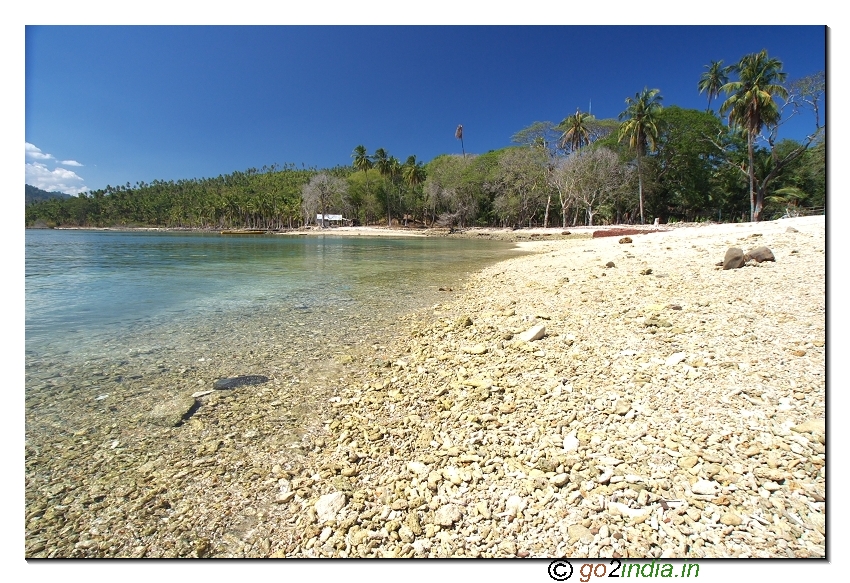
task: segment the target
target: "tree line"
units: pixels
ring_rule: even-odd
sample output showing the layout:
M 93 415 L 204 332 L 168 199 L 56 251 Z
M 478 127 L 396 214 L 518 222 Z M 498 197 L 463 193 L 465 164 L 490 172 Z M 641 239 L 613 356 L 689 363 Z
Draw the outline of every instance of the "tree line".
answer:
M 780 61 L 762 52 L 747 55 L 731 66 L 710 62 L 695 87 L 708 98 L 706 111 L 664 106 L 660 90 L 646 88 L 625 99 L 626 109 L 615 119 L 600 119 L 579 110 L 557 123 L 539 120 L 513 134 L 511 147 L 482 154 L 443 154 L 424 164 L 411 154 L 404 163 L 381 147 L 370 155 L 363 144 L 353 148 L 351 165 L 322 169 L 275 165 L 211 178 L 111 186 L 66 199 L 53 198 L 26 206 L 26 225 L 129 226 L 287 230 L 317 223 L 317 215 L 342 214 L 356 224 L 524 227 L 611 223 L 642 223 L 654 220 L 759 220 L 825 208 L 825 125 L 822 120 L 826 78 L 822 72 L 788 83 Z M 811 134 L 799 141 L 779 138 L 781 125 L 799 114 L 812 117 Z M 711 108 L 713 101 L 725 95 L 717 114 Z M 458 126 L 455 136 L 462 141 L 462 126 Z

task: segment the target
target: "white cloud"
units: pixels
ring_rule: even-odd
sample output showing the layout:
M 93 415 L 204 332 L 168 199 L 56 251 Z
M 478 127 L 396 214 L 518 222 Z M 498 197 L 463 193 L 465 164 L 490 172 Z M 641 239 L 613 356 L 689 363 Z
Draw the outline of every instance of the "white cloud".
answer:
M 37 160 L 50 160 L 54 159 L 54 156 L 43 152 L 37 147 L 31 143 L 25 142 L 26 157 Z
M 62 168 L 57 168 L 53 170 L 48 169 L 44 164 L 37 162 L 26 163 L 26 183 L 46 191 L 51 192 L 56 191 L 74 195 L 90 190 L 83 183 L 84 179 L 79 176 L 73 171 Z
M 66 160 L 59 162 L 61 165 L 77 167 L 82 167 L 83 165 L 78 162 L 74 160 Z

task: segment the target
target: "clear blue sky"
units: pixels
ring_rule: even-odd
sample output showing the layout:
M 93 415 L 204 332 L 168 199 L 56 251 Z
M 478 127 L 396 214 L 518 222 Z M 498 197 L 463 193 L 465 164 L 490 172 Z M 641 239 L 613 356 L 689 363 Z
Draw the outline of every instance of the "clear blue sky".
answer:
M 579 108 L 600 117 L 615 117 L 625 108 L 625 99 L 646 87 L 660 89 L 664 104 L 705 110 L 707 97 L 696 90 L 699 77 L 711 59 L 731 64 L 745 54 L 763 49 L 781 60 L 790 80 L 826 69 L 826 32 L 822 26 L 582 26 L 150 26 L 28 26 L 25 33 L 27 182 L 44 188 L 75 192 L 129 182 L 214 176 L 275 163 L 325 167 L 350 164 L 353 147 L 362 143 L 370 153 L 381 146 L 403 161 L 411 153 L 426 162 L 443 153 L 461 152 L 453 131 L 463 123 L 466 152 L 481 153 L 509 145 L 512 134 L 538 120 L 559 121 Z M 814 125 L 810 116 L 779 134 L 799 139 Z

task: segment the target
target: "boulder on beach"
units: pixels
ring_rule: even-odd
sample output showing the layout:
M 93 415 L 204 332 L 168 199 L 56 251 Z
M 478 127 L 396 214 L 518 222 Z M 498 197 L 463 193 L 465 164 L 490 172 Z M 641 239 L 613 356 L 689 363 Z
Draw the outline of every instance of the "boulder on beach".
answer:
M 743 266 L 745 262 L 743 250 L 737 247 L 730 247 L 725 254 L 722 264 L 723 270 L 735 269 Z
M 745 254 L 745 261 L 753 260 L 759 263 L 766 261 L 771 261 L 775 262 L 775 257 L 771 250 L 767 246 L 763 246 L 752 250 Z

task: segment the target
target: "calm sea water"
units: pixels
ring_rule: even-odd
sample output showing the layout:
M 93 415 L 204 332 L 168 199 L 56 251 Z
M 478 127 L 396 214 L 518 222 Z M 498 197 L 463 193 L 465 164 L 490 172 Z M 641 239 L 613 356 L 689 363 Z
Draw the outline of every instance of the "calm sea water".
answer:
M 258 325 L 272 314 L 286 313 L 307 323 L 319 320 L 332 327 L 335 314 L 360 321 L 417 309 L 446 298 L 436 290 L 439 285 L 458 285 L 468 273 L 497 260 L 515 255 L 512 245 L 498 242 L 432 238 L 403 238 L 316 236 L 224 236 L 212 233 L 137 232 L 30 230 L 26 231 L 26 349 L 28 374 L 32 368 L 119 357 L 141 343 L 172 342 L 194 327 L 218 322 L 228 326 L 251 327 L 255 318 Z

